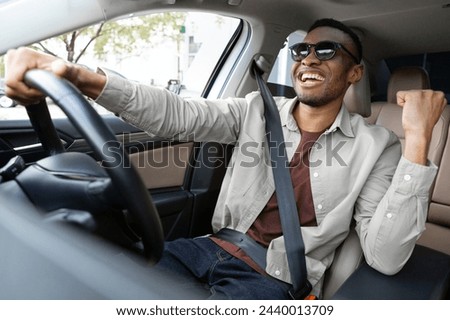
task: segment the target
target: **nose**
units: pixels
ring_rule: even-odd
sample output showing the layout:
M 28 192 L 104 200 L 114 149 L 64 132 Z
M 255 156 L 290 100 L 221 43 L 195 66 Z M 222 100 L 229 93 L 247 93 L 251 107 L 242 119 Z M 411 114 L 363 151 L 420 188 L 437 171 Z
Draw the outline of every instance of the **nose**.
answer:
M 321 61 L 316 57 L 315 52 L 312 51 L 316 49 L 312 47 L 310 47 L 308 55 L 304 58 L 302 59 L 301 64 L 307 66 L 308 66 L 321 63 Z

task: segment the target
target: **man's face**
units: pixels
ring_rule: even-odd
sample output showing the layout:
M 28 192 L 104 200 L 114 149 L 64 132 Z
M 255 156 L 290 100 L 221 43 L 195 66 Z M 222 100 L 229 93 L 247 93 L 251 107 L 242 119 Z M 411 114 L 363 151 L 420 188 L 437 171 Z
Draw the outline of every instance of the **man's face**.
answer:
M 319 60 L 313 52 L 314 48 L 311 48 L 308 56 L 301 61 L 294 64 L 292 68 L 292 79 L 294 87 L 300 102 L 312 107 L 319 107 L 324 106 L 338 99 L 342 101 L 346 91 L 351 82 L 351 71 L 355 65 L 355 63 L 351 56 L 342 49 L 338 49 L 335 55 L 332 59 L 324 61 Z M 307 34 L 303 42 L 310 44 L 315 44 L 321 41 L 332 41 L 340 43 L 357 56 L 357 51 L 350 37 L 338 29 L 327 27 L 319 27 Z

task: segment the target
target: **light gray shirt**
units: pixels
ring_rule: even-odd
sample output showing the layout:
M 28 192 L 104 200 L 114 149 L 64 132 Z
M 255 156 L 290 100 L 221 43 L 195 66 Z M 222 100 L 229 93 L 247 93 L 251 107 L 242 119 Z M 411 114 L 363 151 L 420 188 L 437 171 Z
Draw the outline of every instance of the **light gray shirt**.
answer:
M 380 272 L 390 275 L 398 272 L 407 261 L 418 238 L 425 228 L 429 191 L 438 168 L 432 163 L 425 167 L 411 162 L 401 156 L 401 146 L 395 134 L 383 127 L 367 124 L 361 116 L 349 113 L 343 106 L 333 124 L 320 136 L 311 151 L 310 160 L 310 180 L 317 223 L 317 227 L 302 227 L 309 281 L 314 287 L 313 294 L 319 295 L 325 270 L 331 265 L 335 250 L 348 234 L 353 217 L 356 222 L 356 228 L 367 263 Z M 137 84 L 108 73 L 107 83 L 97 102 L 132 124 L 155 136 L 200 141 L 212 141 L 235 144 L 230 166 L 227 170 L 216 206 L 212 222 L 215 232 L 224 227 L 246 232 L 260 213 L 275 190 L 265 135 L 265 124 L 262 98 L 258 92 L 249 93 L 245 98 L 230 98 L 222 100 L 184 99 L 163 89 Z M 291 112 L 297 99 L 276 98 L 282 123 L 288 159 L 292 157 L 302 137 Z M 282 236 L 271 241 L 268 249 L 266 270 L 271 276 L 290 283 L 290 275 Z

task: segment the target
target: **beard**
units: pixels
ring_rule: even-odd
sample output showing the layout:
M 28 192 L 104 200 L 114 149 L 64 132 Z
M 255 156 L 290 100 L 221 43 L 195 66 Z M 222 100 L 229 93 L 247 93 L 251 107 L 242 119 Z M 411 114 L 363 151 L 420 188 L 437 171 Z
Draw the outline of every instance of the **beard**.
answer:
M 340 98 L 343 95 L 342 90 L 333 90 L 327 89 L 323 94 L 317 95 L 309 94 L 309 95 L 301 92 L 297 92 L 297 96 L 299 101 L 300 102 L 311 107 L 320 107 L 326 105 L 335 100 Z
M 319 107 L 325 105 L 334 100 L 331 96 L 327 95 L 328 96 L 315 97 L 317 96 L 309 96 L 307 95 L 299 94 L 297 95 L 299 102 L 300 102 L 311 107 Z

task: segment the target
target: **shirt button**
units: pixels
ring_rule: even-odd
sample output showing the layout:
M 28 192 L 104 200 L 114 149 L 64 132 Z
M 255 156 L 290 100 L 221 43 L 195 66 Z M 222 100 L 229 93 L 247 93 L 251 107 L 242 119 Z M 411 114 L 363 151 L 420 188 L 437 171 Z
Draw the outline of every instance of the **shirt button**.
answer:
M 408 174 L 404 176 L 404 180 L 406 181 L 410 181 L 411 180 L 411 176 Z
M 276 276 L 278 276 L 282 273 L 278 270 L 276 270 L 275 273 Z
M 386 216 L 388 219 L 391 219 L 393 215 L 392 213 L 387 213 Z
M 319 175 L 319 173 L 318 172 L 314 172 L 313 175 L 313 177 L 317 178 Z
M 323 208 L 322 204 L 320 204 L 316 207 L 320 210 Z

